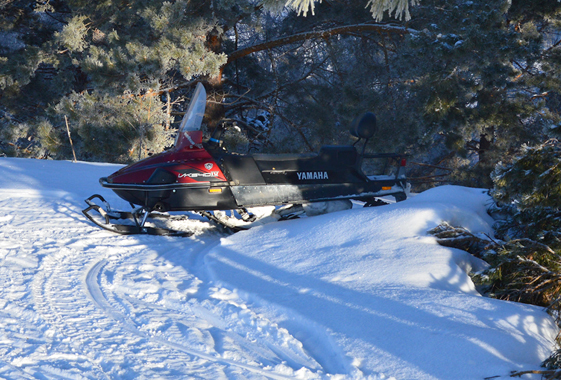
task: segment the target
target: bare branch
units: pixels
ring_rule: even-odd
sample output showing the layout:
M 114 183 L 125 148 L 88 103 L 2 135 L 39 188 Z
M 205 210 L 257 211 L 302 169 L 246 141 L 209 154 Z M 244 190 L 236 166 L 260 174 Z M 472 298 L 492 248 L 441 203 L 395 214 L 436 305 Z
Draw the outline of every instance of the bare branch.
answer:
M 406 27 L 383 24 L 364 23 L 337 27 L 324 30 L 316 31 L 311 31 L 299 33 L 289 36 L 276 39 L 234 51 L 228 55 L 228 59 L 226 65 L 231 62 L 250 54 L 260 51 L 266 50 L 304 40 L 316 39 L 320 38 L 325 39 L 333 35 L 372 31 L 381 31 L 391 33 L 407 34 L 410 33 L 417 33 L 417 31 Z
M 445 170 L 452 171 L 453 169 L 430 164 L 414 162 L 409 161 L 408 164 L 416 165 L 420 166 L 424 166 L 433 168 L 441 170 Z

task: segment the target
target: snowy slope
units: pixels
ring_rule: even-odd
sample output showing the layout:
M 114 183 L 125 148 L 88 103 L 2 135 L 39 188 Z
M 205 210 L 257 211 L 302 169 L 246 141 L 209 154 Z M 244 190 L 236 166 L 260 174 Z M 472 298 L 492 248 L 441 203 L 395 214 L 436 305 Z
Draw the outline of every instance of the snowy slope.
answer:
M 118 169 L 116 165 L 61 162 L 0 158 L 0 379 L 115 379 L 160 378 L 249 379 L 322 378 L 351 379 L 458 379 L 509 378 L 511 371 L 539 369 L 539 363 L 549 355 L 558 328 L 541 308 L 484 298 L 478 295 L 466 272 L 484 265 L 466 253 L 437 245 L 425 232 L 443 221 L 467 227 L 474 232 L 491 232 L 491 221 L 484 211 L 488 197 L 480 190 L 455 187 L 437 188 L 400 203 L 376 208 L 356 209 L 310 218 L 274 223 L 228 236 L 198 217 L 187 223 L 197 233 L 189 238 L 145 236 L 117 236 L 94 226 L 82 217 L 83 199 L 98 191 L 120 209 L 127 205 L 98 184 L 97 179 Z

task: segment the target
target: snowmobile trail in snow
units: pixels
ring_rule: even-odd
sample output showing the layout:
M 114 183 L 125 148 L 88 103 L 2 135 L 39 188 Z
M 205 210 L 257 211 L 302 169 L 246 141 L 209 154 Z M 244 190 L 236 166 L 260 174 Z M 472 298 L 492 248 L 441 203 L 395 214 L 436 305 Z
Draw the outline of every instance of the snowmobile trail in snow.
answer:
M 127 361 L 127 376 L 132 376 L 131 367 L 134 373 L 151 373 L 157 377 L 167 377 L 166 371 L 145 369 L 146 360 L 154 363 L 165 363 L 172 367 L 181 362 L 189 362 L 189 372 L 221 377 L 227 376 L 232 367 L 237 367 L 248 377 L 247 371 L 274 379 L 284 379 L 288 377 L 264 369 L 250 360 L 246 363 L 226 358 L 224 356 L 240 356 L 240 348 L 250 351 L 248 357 L 259 357 L 248 341 L 245 347 L 236 344 L 235 352 L 223 350 L 222 355 L 211 349 L 216 343 L 204 339 L 212 340 L 213 336 L 205 331 L 204 327 L 216 324 L 225 325 L 215 314 L 211 319 L 212 323 L 189 314 L 191 308 L 205 309 L 192 301 L 187 312 L 144 301 L 127 292 L 127 284 L 120 283 L 116 292 L 107 282 L 108 277 L 118 277 L 120 268 L 132 265 L 126 260 L 132 258 L 134 252 L 112 256 L 101 260 L 93 259 L 93 255 L 84 255 L 84 251 L 66 249 L 45 259 L 43 275 L 38 276 L 36 296 L 41 314 L 57 331 L 61 331 L 92 366 L 91 371 L 103 373 L 105 367 L 124 367 L 123 361 Z M 96 347 L 99 340 L 110 340 L 120 347 L 111 356 Z M 137 359 L 136 351 L 150 352 L 150 358 L 142 357 Z M 201 347 L 206 351 L 194 349 L 184 342 Z M 176 328 L 175 336 L 181 343 L 173 340 L 172 328 Z M 213 327 L 215 337 L 221 329 Z M 218 305 L 217 308 L 232 308 L 228 305 Z M 188 333 L 182 334 L 178 326 L 184 326 L 183 330 Z M 191 275 L 191 280 L 197 284 L 198 279 Z M 225 303 L 221 301 L 207 302 L 212 304 Z M 178 309 L 184 309 L 178 302 Z M 211 311 L 207 310 L 205 314 L 210 315 Z M 225 331 L 223 335 L 232 335 Z M 276 360 L 280 365 L 283 360 Z M 167 271 L 174 270 L 168 266 Z M 223 366 L 227 366 L 224 374 Z
M 259 367 L 245 364 L 212 355 L 163 339 L 149 336 L 145 333 L 141 332 L 133 322 L 129 320 L 112 307 L 104 296 L 99 284 L 100 273 L 107 264 L 107 260 L 100 260 L 91 267 L 86 276 L 86 287 L 89 295 L 101 310 L 102 310 L 111 318 L 118 322 L 128 331 L 140 337 L 159 344 L 187 354 L 192 355 L 211 362 L 220 363 L 236 366 L 272 379 L 290 379 L 291 377 L 273 373 Z
M 35 378 L 39 372 L 46 379 L 73 379 L 79 377 L 91 379 L 175 378 L 187 376 L 205 378 L 257 378 L 286 379 L 302 369 L 310 379 L 321 376 L 321 366 L 302 349 L 302 344 L 290 334 L 248 308 L 225 297 L 228 291 L 204 282 L 198 276 L 202 270 L 197 267 L 209 246 L 215 245 L 224 234 L 207 222 L 193 221 L 198 233 L 196 238 L 132 237 L 118 236 L 98 230 L 81 219 L 79 207 L 70 197 L 58 198 L 49 193 L 21 192 L 12 197 L 8 192 L 1 192 L 0 201 L 0 378 Z M 10 347 L 14 337 L 25 337 L 26 344 Z

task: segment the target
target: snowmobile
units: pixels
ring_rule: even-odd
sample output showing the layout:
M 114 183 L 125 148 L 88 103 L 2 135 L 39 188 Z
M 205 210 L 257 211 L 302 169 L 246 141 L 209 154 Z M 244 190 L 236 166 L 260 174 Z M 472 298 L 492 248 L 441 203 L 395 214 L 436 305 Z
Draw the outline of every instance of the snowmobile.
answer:
M 99 179 L 101 186 L 112 190 L 120 197 L 130 203 L 133 210 L 129 212 L 113 210 L 101 195 L 96 194 L 85 200 L 89 207 L 83 210 L 85 216 L 100 227 L 122 234 L 189 235 L 189 233 L 172 229 L 148 226 L 147 221 L 156 218 L 181 218 L 185 216 L 172 216 L 168 212 L 181 211 L 196 212 L 231 229 L 237 230 L 256 221 L 257 217 L 248 210 L 253 207 L 272 206 L 279 219 L 288 219 L 305 211 L 311 214 L 352 207 L 351 200 L 362 201 L 367 207 L 383 203 L 378 197 L 393 196 L 397 202 L 406 199 L 409 187 L 405 174 L 406 156 L 392 153 L 378 154 L 366 154 L 365 148 L 368 141 L 376 132 L 376 116 L 372 113 L 366 113 L 354 121 L 350 133 L 359 139 L 352 146 L 323 146 L 316 154 L 257 154 L 247 155 L 228 152 L 222 145 L 223 128 L 216 128 L 211 138 L 204 142 L 201 127 L 206 104 L 206 93 L 202 84 L 198 83 L 186 113 L 180 125 L 174 146 L 168 150 L 125 167 L 107 177 Z M 363 160 L 371 158 L 381 158 L 393 163 L 395 170 L 391 175 L 367 176 L 362 169 Z M 118 219 L 131 219 L 134 223 L 113 223 Z M 359 141 L 363 142 L 362 149 L 356 149 Z

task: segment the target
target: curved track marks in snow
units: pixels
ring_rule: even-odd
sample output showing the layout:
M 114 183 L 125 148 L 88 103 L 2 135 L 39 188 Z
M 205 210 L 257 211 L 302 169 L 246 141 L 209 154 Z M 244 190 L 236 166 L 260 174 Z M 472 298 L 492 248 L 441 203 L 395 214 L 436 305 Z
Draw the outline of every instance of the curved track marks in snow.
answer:
M 90 296 L 101 310 L 112 319 L 120 323 L 123 328 L 135 335 L 139 337 L 196 357 L 207 360 L 212 363 L 221 363 L 234 366 L 275 379 L 287 379 L 291 377 L 281 375 L 266 371 L 259 367 L 245 364 L 215 356 L 208 353 L 190 348 L 163 338 L 151 337 L 145 332 L 140 331 L 134 323 L 125 316 L 112 307 L 104 296 L 99 285 L 100 273 L 103 268 L 107 265 L 107 260 L 100 260 L 91 267 L 86 276 L 86 288 Z
M 307 378 L 321 377 L 322 367 L 303 349 L 303 345 L 287 331 L 253 310 L 230 290 L 203 281 L 206 269 L 200 266 L 206 249 L 216 243 L 221 235 L 197 221 L 200 233 L 193 238 L 137 237 L 123 237 L 100 231 L 83 220 L 79 208 L 72 199 L 57 198 L 48 194 L 27 197 L 22 194 L 12 197 L 4 192 L 0 197 L 0 378 L 15 379 L 77 379 L 196 378 L 261 378 L 282 379 L 300 376 Z

